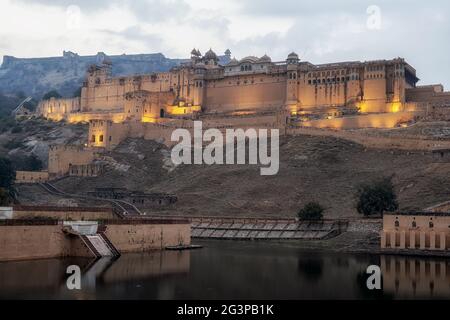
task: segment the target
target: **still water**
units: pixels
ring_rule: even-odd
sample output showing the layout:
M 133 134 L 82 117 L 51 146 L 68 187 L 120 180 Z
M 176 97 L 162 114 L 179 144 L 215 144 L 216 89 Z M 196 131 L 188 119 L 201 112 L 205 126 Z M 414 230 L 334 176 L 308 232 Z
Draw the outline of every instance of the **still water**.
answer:
M 268 242 L 209 241 L 200 243 L 205 248 L 191 251 L 169 251 L 133 254 L 125 254 L 116 260 L 102 259 L 95 262 L 81 258 L 51 259 L 0 263 L 0 299 L 211 299 L 358 299 L 439 298 L 450 299 L 450 259 L 426 258 L 321 252 L 314 252 L 297 248 L 293 245 Z M 366 267 L 374 264 L 380 266 L 382 273 L 382 290 L 370 291 L 366 288 Z M 66 284 L 66 267 L 75 264 L 82 269 L 81 290 L 68 290 Z

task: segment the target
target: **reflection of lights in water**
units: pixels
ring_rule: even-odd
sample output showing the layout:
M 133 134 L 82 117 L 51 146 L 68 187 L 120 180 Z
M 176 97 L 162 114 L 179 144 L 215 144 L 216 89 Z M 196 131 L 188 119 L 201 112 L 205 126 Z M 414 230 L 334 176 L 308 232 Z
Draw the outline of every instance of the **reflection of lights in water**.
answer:
M 450 283 L 449 262 L 444 259 L 436 260 L 412 257 L 390 256 L 383 256 L 380 259 L 383 281 L 383 290 L 389 294 L 394 294 L 400 297 L 437 297 L 445 298 L 450 296 L 450 288 L 448 284 Z

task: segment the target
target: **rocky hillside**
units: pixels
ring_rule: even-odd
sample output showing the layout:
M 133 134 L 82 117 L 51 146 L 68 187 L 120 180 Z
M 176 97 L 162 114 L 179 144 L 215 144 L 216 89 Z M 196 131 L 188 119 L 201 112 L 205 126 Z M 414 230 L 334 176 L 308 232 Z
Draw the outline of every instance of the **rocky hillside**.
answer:
M 27 167 L 27 160 L 32 156 L 36 157 L 42 164 L 44 168 L 47 166 L 49 146 L 53 144 L 74 144 L 83 145 L 87 140 L 87 125 L 83 124 L 68 124 L 64 122 L 50 122 L 40 119 L 17 121 L 10 119 L 0 121 L 0 157 L 5 157 L 11 159 L 16 170 L 31 170 L 32 168 Z
M 55 183 L 58 187 L 68 192 L 75 193 L 90 191 L 97 187 L 125 187 L 131 190 L 174 193 L 179 199 L 175 206 L 156 213 L 161 214 L 205 215 L 230 215 L 253 216 L 259 215 L 292 216 L 308 201 L 319 201 L 326 209 L 325 217 L 353 217 L 358 215 L 355 209 L 355 191 L 360 184 L 380 178 L 392 176 L 398 196 L 401 209 L 419 210 L 423 208 L 448 199 L 450 194 L 448 179 L 450 175 L 450 163 L 436 163 L 430 153 L 390 150 L 368 149 L 356 143 L 331 137 L 302 135 L 282 138 L 280 150 L 280 170 L 276 176 L 260 176 L 259 166 L 243 165 L 187 165 L 173 166 L 170 161 L 170 150 L 155 142 L 138 139 L 127 139 L 115 150 L 105 155 L 104 159 L 108 164 L 108 170 L 103 176 L 95 178 L 82 178 L 70 177 Z M 29 202 L 44 203 L 58 200 L 51 199 L 37 187 L 22 188 L 22 200 Z

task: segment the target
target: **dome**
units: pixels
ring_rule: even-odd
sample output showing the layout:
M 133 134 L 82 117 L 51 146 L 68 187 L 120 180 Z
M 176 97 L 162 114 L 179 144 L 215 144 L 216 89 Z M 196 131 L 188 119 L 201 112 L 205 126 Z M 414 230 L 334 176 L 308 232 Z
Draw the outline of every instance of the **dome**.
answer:
M 240 62 L 247 62 L 254 63 L 258 61 L 259 59 L 257 57 L 253 56 L 248 56 L 240 60 Z
M 259 59 L 258 61 L 261 62 L 271 62 L 271 58 L 267 55 L 266 54 L 264 55 L 260 58 Z
M 199 51 L 194 48 L 191 52 L 191 55 L 194 56 L 199 56 Z
M 236 58 L 232 58 L 227 65 L 227 66 L 231 66 L 236 65 L 239 63 L 237 59 Z
M 204 56 L 205 59 L 212 59 L 216 60 L 217 58 L 217 56 L 212 49 L 211 49 L 207 51 Z
M 298 53 L 297 55 L 295 52 L 292 52 L 288 55 L 288 59 L 299 59 Z

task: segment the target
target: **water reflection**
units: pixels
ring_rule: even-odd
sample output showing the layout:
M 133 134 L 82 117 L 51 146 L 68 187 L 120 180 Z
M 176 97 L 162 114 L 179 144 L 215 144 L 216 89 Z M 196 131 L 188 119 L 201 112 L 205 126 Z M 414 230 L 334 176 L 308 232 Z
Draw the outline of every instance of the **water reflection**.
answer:
M 383 277 L 383 288 L 385 292 L 390 293 L 401 298 L 441 298 L 450 299 L 450 261 L 447 259 L 430 259 L 413 257 L 393 256 L 381 256 L 380 260 Z
M 55 259 L 0 263 L 0 298 L 16 298 L 27 299 L 31 298 L 82 299 L 310 299 L 425 298 L 429 297 L 450 298 L 450 272 L 448 259 L 426 259 L 407 257 L 351 254 L 307 251 L 296 247 L 264 242 L 212 241 L 202 243 L 206 248 L 193 251 L 171 251 L 125 254 L 116 260 L 104 259 L 93 261 L 79 258 Z M 367 277 L 366 268 L 372 264 L 380 265 L 383 277 L 383 291 L 369 291 L 365 285 Z M 68 290 L 66 286 L 66 267 L 72 264 L 78 264 L 82 270 L 82 290 Z

